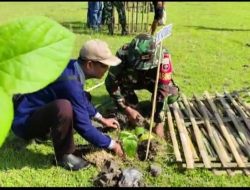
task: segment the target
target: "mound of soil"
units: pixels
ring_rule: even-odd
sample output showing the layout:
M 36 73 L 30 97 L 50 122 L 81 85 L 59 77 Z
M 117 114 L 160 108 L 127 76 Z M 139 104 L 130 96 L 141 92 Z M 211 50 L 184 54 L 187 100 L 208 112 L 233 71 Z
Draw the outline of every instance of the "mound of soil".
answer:
M 154 161 L 154 157 L 156 156 L 159 148 L 159 142 L 153 139 L 150 142 L 149 149 L 148 158 L 150 161 Z M 139 160 L 144 161 L 146 157 L 147 146 L 148 142 L 149 141 L 146 140 L 142 141 L 142 142 L 138 144 L 137 152 Z
M 122 174 L 122 172 L 121 170 L 114 161 L 111 161 L 105 160 L 104 166 L 103 166 L 102 170 L 94 180 L 94 185 L 98 187 L 117 187 Z
M 122 171 L 122 175 L 120 181 L 119 179 L 118 186 L 121 187 L 145 187 L 145 185 L 142 181 L 142 175 L 143 177 L 142 173 L 137 170 L 138 169 L 132 168 L 127 168 Z
M 140 118 L 138 122 L 135 124 L 136 123 L 131 123 L 128 118 L 128 116 L 124 113 L 120 112 L 118 109 L 114 109 L 112 110 L 108 110 L 108 115 L 107 113 L 105 117 L 109 118 L 113 118 L 117 119 L 117 120 L 119 123 L 121 127 L 121 131 L 122 130 L 126 128 L 133 128 L 135 126 L 141 126 L 147 128 L 149 128 L 149 121 L 145 118 L 144 117 Z
M 137 169 L 133 168 L 128 168 L 123 170 L 117 166 L 117 164 L 113 161 L 111 161 L 105 160 L 105 163 L 103 168 L 102 169 L 102 170 L 94 180 L 94 185 L 98 187 L 145 187 L 145 185 L 142 181 L 142 173 L 140 173 Z
M 95 147 L 94 145 L 89 144 L 87 145 L 78 145 L 77 148 L 78 153 L 76 154 L 81 157 L 82 157 L 89 162 L 95 166 L 100 169 L 103 167 L 104 167 L 106 161 L 115 161 L 118 163 L 122 161 L 116 159 L 112 154 L 103 149 Z
M 125 116 L 127 115 L 122 113 L 117 109 L 113 109 L 111 110 L 107 110 L 107 114 L 105 114 L 105 117 L 110 118 L 115 118 L 119 123 L 121 127 L 121 129 L 123 129 L 127 127 L 128 127 L 128 125 L 129 121 L 127 116 Z
M 149 170 L 152 176 L 155 177 L 159 176 L 162 172 L 162 167 L 158 164 L 153 163 L 155 164 L 151 164 L 149 168 Z

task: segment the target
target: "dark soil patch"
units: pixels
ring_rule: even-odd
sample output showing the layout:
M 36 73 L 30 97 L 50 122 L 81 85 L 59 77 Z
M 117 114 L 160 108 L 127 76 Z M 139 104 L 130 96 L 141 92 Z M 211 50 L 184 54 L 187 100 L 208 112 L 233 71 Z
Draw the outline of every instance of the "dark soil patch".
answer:
M 101 171 L 93 181 L 94 185 L 98 187 L 144 187 L 145 185 L 142 181 L 142 173 L 137 170 L 138 169 L 132 168 L 127 168 L 123 170 L 119 167 L 118 166 L 115 161 L 110 161 L 106 160 L 103 167 Z
M 148 157 L 148 160 L 153 161 L 155 157 L 156 156 L 160 145 L 159 142 L 153 139 L 150 142 Z M 140 161 L 144 161 L 146 157 L 147 146 L 148 142 L 149 141 L 146 140 L 142 141 L 142 142 L 138 144 L 138 148 L 137 151 L 138 157 Z

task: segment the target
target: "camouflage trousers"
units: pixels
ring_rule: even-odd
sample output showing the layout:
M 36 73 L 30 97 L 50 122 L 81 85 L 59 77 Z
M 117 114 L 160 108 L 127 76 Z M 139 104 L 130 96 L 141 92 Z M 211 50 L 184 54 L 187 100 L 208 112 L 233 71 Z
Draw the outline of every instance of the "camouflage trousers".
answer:
M 119 18 L 119 22 L 121 25 L 122 29 L 122 33 L 127 32 L 126 25 L 126 15 L 125 10 L 124 3 L 120 1 L 113 1 L 115 2 L 108 1 L 104 2 L 104 6 L 103 11 L 104 19 L 108 27 L 110 35 L 114 33 L 114 21 L 113 10 L 114 6 L 116 7 L 118 14 Z
M 156 123 L 160 123 L 165 121 L 165 114 L 167 107 L 167 105 L 172 103 L 176 101 L 179 97 L 179 89 L 177 85 L 172 81 L 167 85 L 161 86 L 161 84 L 159 84 L 159 88 L 156 101 L 156 110 L 154 116 L 154 120 Z M 125 99 L 126 104 L 134 108 L 137 108 L 139 103 L 137 95 L 136 95 L 134 90 L 139 90 L 143 89 L 147 90 L 152 93 L 151 100 L 151 102 L 153 102 L 153 98 L 154 88 L 155 83 L 152 79 L 151 81 L 147 81 L 146 80 L 144 84 L 133 84 L 133 86 L 126 86 L 120 87 L 121 89 L 121 93 Z

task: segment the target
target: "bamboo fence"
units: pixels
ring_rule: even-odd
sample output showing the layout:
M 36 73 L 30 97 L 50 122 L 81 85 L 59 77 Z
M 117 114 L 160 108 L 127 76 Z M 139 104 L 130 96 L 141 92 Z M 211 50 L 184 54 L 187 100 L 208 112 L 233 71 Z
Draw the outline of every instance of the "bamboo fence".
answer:
M 175 157 L 174 162 L 187 169 L 202 168 L 206 168 L 213 171 L 216 175 L 227 173 L 232 176 L 239 173 L 243 173 L 250 176 L 250 115 L 249 104 L 243 101 L 239 95 L 226 92 L 222 94 L 216 93 L 212 96 L 207 92 L 204 93 L 204 97 L 198 98 L 195 94 L 190 100 L 183 94 L 181 94 L 181 98 L 176 102 L 168 107 L 167 112 L 167 124 L 170 135 Z

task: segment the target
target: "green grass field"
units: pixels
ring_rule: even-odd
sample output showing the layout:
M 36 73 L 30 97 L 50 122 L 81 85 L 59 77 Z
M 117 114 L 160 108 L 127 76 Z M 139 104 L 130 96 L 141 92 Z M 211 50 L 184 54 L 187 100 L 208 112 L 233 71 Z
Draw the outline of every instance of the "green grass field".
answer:
M 180 87 L 183 93 L 191 97 L 193 93 L 201 96 L 206 89 L 213 94 L 215 91 L 222 92 L 225 88 L 229 91 L 236 90 L 250 86 L 250 2 L 169 2 L 167 5 L 167 23 L 173 23 L 173 28 L 172 35 L 164 41 L 164 45 L 168 48 L 171 53 L 175 71 L 174 78 L 176 82 Z M 11 133 L 0 150 L 0 187 L 22 187 L 26 186 L 33 187 L 53 187 L 58 186 L 62 187 L 71 186 L 75 187 L 84 186 L 93 186 L 92 179 L 98 174 L 99 170 L 93 167 L 83 171 L 73 172 L 67 171 L 59 167 L 55 167 L 51 163 L 53 156 L 53 150 L 51 146 L 47 144 L 28 144 L 17 138 Z M 144 162 L 134 161 L 134 165 L 142 171 L 144 175 L 144 181 L 148 186 L 161 187 L 170 187 L 174 186 L 191 187 L 203 186 L 216 187 L 214 186 L 222 187 L 231 186 L 246 187 L 250 187 L 250 178 L 243 175 L 236 175 L 232 177 L 226 175 L 216 176 L 210 171 L 203 169 L 197 169 L 186 171 L 179 170 L 176 165 L 170 164 L 169 159 L 172 155 L 171 148 L 166 147 L 166 153 L 157 159 L 163 170 L 162 175 L 156 178 L 152 177 L 147 171 L 148 163 Z M 16 18 L 27 16 L 43 15 L 51 18 L 63 24 L 77 22 L 79 23 L 86 22 L 86 2 L 0 2 L 0 24 L 4 23 Z M 106 31 L 95 35 L 89 32 L 76 33 L 77 38 L 74 51 L 71 57 L 77 57 L 79 49 L 86 40 L 95 38 L 99 38 L 108 42 L 114 54 L 121 45 L 132 40 L 133 35 L 125 36 L 116 35 L 114 36 L 108 36 Z M 104 86 L 92 91 L 94 103 L 101 103 L 108 96 Z M 137 92 L 141 100 L 149 98 L 148 93 Z M 87 143 L 76 134 L 76 144 Z M 95 80 L 87 83 L 88 88 L 99 82 Z M 150 15 L 151 20 L 154 15 Z

